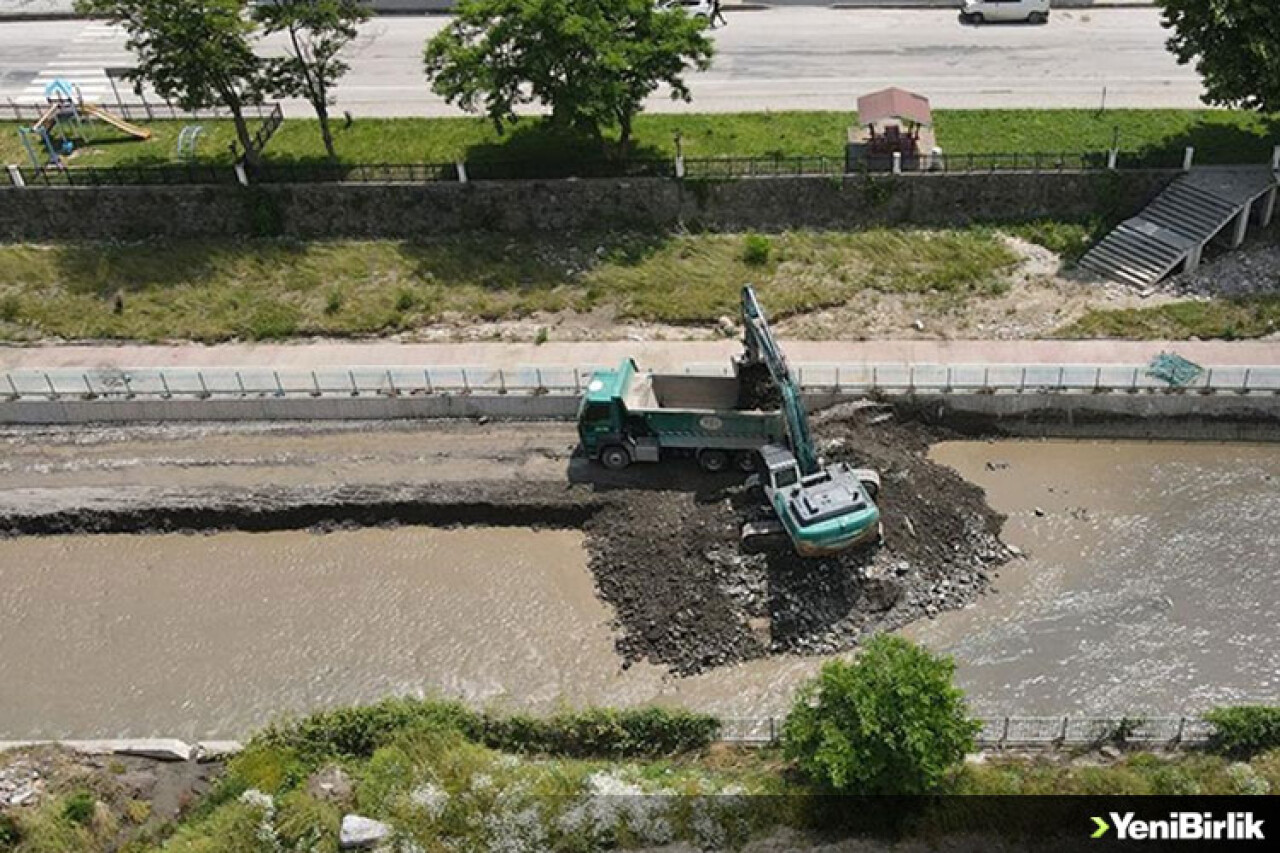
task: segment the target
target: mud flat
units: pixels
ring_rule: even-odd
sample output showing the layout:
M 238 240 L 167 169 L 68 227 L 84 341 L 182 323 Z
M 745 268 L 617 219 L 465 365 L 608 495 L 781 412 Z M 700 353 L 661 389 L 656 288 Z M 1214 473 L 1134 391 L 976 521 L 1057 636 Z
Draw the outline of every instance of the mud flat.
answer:
M 1006 566 L 995 593 L 967 609 L 910 627 L 908 634 L 959 658 L 959 679 L 978 708 L 991 713 L 1190 713 L 1221 703 L 1280 702 L 1280 447 L 1269 445 L 1043 441 L 949 442 L 933 447 L 932 456 L 985 488 L 993 507 L 1007 515 L 1003 538 L 1028 554 Z

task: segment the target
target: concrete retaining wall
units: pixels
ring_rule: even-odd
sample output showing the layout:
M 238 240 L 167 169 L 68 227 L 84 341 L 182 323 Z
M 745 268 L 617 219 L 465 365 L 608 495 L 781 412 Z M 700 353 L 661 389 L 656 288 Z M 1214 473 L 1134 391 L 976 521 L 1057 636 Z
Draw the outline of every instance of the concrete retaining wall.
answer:
M 941 424 L 975 435 L 1247 441 L 1280 441 L 1280 395 L 1271 392 L 1235 393 L 1116 392 L 1108 393 L 1003 393 L 895 394 L 885 398 L 901 415 Z M 442 396 L 273 398 L 193 400 L 44 400 L 32 398 L 0 404 L 0 424 L 69 424 L 180 421 L 277 420 L 341 420 L 482 417 L 514 420 L 573 419 L 580 399 L 575 395 L 483 394 Z M 808 405 L 816 409 L 864 397 L 856 394 L 808 393 Z
M 302 239 L 353 238 L 412 239 L 475 231 L 522 233 L 616 229 L 667 230 L 681 226 L 726 230 L 806 228 L 859 228 L 908 224 L 947 227 L 979 222 L 1042 218 L 1121 217 L 1140 209 L 1177 174 L 1161 169 L 1120 172 L 947 174 L 830 178 L 763 178 L 728 181 L 679 181 L 668 179 L 522 181 L 416 184 L 309 184 L 262 186 L 51 187 L 0 188 L 0 241 L 103 239 L 282 237 Z

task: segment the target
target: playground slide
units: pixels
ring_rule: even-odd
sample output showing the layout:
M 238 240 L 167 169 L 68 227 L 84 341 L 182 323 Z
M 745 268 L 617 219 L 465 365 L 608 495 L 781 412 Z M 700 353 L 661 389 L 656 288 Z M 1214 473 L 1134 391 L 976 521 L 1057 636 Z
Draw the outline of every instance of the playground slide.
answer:
M 85 103 L 81 108 L 83 113 L 97 118 L 127 134 L 143 140 L 149 139 L 153 134 L 150 130 L 132 124 L 96 105 Z
M 59 104 L 53 104 L 47 109 L 33 125 L 33 129 L 51 129 L 56 122 L 56 118 L 59 108 Z

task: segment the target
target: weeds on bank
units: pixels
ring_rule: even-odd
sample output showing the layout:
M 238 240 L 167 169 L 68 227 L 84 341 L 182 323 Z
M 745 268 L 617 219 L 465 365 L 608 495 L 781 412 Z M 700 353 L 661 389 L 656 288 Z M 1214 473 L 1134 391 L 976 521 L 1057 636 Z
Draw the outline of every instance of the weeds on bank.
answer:
M 608 306 L 625 318 L 674 323 L 710 323 L 723 314 L 735 315 L 742 283 L 755 282 L 774 315 L 783 316 L 839 304 L 863 289 L 979 296 L 1001 292 L 1003 274 L 1017 259 L 992 232 L 982 231 L 873 231 L 857 232 L 788 232 L 777 235 L 691 234 L 666 235 L 614 234 L 526 238 L 479 235 L 425 243 L 370 241 L 295 243 L 281 241 L 26 245 L 0 246 L 0 265 L 8 273 L 0 286 L 0 339 L 19 340 L 37 338 L 219 341 L 234 338 L 261 340 L 311 335 L 352 336 L 394 333 L 445 320 L 492 320 L 521 318 L 537 312 L 585 311 Z
M 1081 318 L 1057 331 L 1054 336 L 1066 338 L 1109 338 L 1183 340 L 1191 338 L 1228 340 L 1261 337 L 1275 333 L 1280 327 L 1280 295 L 1260 295 L 1240 298 L 1186 301 L 1145 308 L 1090 310 Z

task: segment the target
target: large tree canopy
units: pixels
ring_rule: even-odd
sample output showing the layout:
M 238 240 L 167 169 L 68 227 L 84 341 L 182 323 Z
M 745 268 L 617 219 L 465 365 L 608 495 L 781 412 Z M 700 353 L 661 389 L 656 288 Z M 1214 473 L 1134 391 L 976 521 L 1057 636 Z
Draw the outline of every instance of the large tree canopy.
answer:
M 231 111 L 240 144 L 250 162 L 257 159 L 243 114 L 243 105 L 261 102 L 262 63 L 252 50 L 251 39 L 255 26 L 248 16 L 244 0 L 77 0 L 77 10 L 122 25 L 127 33 L 127 46 L 137 57 L 136 67 L 127 74 L 138 89 L 145 81 L 161 96 L 189 110 L 224 105 Z
M 532 103 L 551 108 L 552 120 L 602 138 L 604 129 L 617 127 L 623 150 L 629 142 L 633 117 L 642 109 L 644 99 L 664 83 L 670 87 L 673 100 L 691 98 L 683 76 L 689 69 L 708 69 L 714 49 L 704 32 L 705 23 L 677 10 L 660 10 L 650 0 L 464 0 L 455 7 L 455 19 L 427 44 L 423 61 L 436 93 L 470 111 L 483 111 L 500 130 L 517 119 L 516 108 Z
M 1271 112 L 1280 110 L 1280 10 L 1274 0 L 1158 0 L 1163 11 L 1164 23 L 1175 31 L 1167 44 L 1182 64 L 1193 63 L 1204 80 L 1207 102 L 1225 106 L 1235 106 Z

